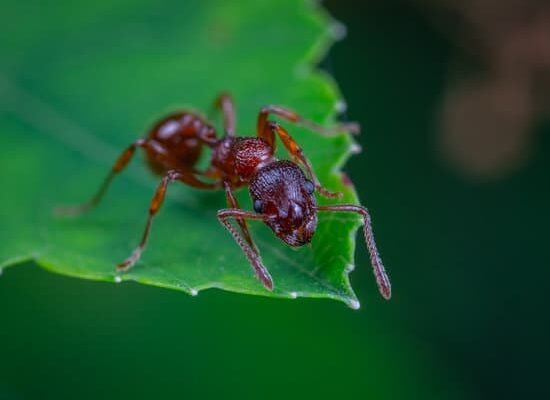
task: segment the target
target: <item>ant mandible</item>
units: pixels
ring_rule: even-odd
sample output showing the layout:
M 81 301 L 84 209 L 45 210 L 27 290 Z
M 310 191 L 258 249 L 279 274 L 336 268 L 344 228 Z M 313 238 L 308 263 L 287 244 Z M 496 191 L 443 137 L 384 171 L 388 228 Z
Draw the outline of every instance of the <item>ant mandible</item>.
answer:
M 235 137 L 236 119 L 232 97 L 227 93 L 222 93 L 215 99 L 214 108 L 223 114 L 224 137 L 217 138 L 215 129 L 209 121 L 196 113 L 185 111 L 173 113 L 158 121 L 150 130 L 148 136 L 132 143 L 119 157 L 96 194 L 87 202 L 75 207 L 64 208 L 63 213 L 77 215 L 97 205 L 105 193 L 113 178 L 125 168 L 138 147 L 144 149 L 148 165 L 154 173 L 161 175 L 162 179 L 150 203 L 149 213 L 141 241 L 128 258 L 116 266 L 117 271 L 124 271 L 132 267 L 139 259 L 146 246 L 153 219 L 163 202 L 168 185 L 172 182 L 179 181 L 197 189 L 224 189 L 229 208 L 219 210 L 217 216 L 221 224 L 225 226 L 245 254 L 260 281 L 269 290 L 273 290 L 273 280 L 262 262 L 259 252 L 248 229 L 247 220 L 257 220 L 265 222 L 282 241 L 295 248 L 310 242 L 316 230 L 318 212 L 350 212 L 359 214 L 363 218 L 364 234 L 376 280 L 381 294 L 386 299 L 391 298 L 391 286 L 375 243 L 368 210 L 363 206 L 348 204 L 317 206 L 314 191 L 327 198 L 338 198 L 342 194 L 331 192 L 321 185 L 314 172 L 311 164 L 298 144 L 282 126 L 267 118 L 272 113 L 286 121 L 303 126 L 323 135 L 332 135 L 343 131 L 358 133 L 358 124 L 342 124 L 328 129 L 304 118 L 289 109 L 272 105 L 264 106 L 258 114 L 257 127 L 257 137 Z M 254 212 L 241 209 L 232 191 L 245 185 L 249 186 Z M 199 171 L 195 168 L 204 146 L 211 148 L 212 154 L 209 167 L 204 171 Z M 275 159 L 275 138 L 277 134 L 292 157 L 292 161 Z M 231 217 L 235 219 L 241 229 L 240 233 L 230 221 Z

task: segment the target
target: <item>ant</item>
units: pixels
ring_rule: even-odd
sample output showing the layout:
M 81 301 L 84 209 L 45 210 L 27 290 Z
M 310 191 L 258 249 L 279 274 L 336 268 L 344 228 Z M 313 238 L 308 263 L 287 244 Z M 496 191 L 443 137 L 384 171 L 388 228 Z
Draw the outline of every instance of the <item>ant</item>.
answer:
M 138 148 L 143 148 L 150 170 L 163 177 L 150 203 L 149 213 L 140 243 L 127 259 L 117 265 L 117 271 L 126 271 L 138 261 L 147 244 L 153 219 L 162 205 L 168 185 L 176 181 L 201 189 L 224 189 L 229 208 L 218 210 L 217 218 L 226 228 L 243 251 L 265 289 L 273 290 L 273 281 L 248 230 L 247 220 L 259 220 L 268 225 L 279 238 L 290 246 L 297 247 L 310 243 L 316 230 L 318 212 L 350 212 L 359 214 L 363 218 L 364 234 L 375 276 L 381 295 L 388 300 L 391 296 L 391 286 L 375 244 L 370 216 L 366 208 L 358 205 L 348 204 L 317 206 L 314 191 L 327 198 L 339 198 L 342 194 L 329 191 L 321 185 L 313 170 L 312 166 L 299 145 L 281 125 L 267 118 L 273 114 L 288 122 L 303 126 L 323 135 L 331 135 L 344 131 L 358 134 L 359 127 L 356 123 L 341 124 L 332 128 L 327 128 L 305 119 L 293 111 L 279 106 L 269 105 L 260 109 L 257 121 L 257 137 L 235 137 L 236 120 L 234 103 L 229 93 L 222 93 L 214 100 L 213 109 L 223 113 L 224 137 L 217 138 L 215 128 L 207 119 L 195 112 L 183 111 L 173 113 L 159 120 L 150 130 L 147 136 L 132 143 L 119 157 L 97 192 L 89 201 L 78 206 L 61 209 L 64 214 L 77 215 L 94 207 L 100 202 L 113 178 L 125 168 Z M 255 212 L 241 210 L 232 190 L 248 185 Z M 204 147 L 210 148 L 212 153 L 209 167 L 202 172 L 195 168 Z M 276 159 L 274 155 L 277 135 L 291 156 L 292 161 Z M 239 225 L 240 233 L 230 221 L 232 217 Z

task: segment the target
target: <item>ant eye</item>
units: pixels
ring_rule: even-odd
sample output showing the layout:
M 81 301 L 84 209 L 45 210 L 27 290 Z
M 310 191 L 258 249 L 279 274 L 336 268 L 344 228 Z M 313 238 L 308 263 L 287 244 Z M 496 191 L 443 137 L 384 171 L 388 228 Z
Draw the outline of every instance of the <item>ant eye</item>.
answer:
M 308 180 L 306 180 L 304 185 L 308 193 L 312 194 L 315 190 L 315 186 L 312 181 Z
M 253 205 L 254 209 L 257 213 L 261 213 L 262 211 L 262 206 L 263 206 L 262 202 L 258 199 L 256 200 L 255 200 Z

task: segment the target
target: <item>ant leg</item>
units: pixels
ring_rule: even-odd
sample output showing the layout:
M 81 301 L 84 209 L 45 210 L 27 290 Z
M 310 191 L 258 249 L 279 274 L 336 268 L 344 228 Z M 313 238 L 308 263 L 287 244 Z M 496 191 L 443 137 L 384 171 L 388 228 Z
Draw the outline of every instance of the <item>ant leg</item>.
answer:
M 242 219 L 247 218 L 258 220 L 264 220 L 264 216 L 260 214 L 245 211 L 238 209 L 223 209 L 218 211 L 217 215 L 219 220 L 231 234 L 244 253 L 255 271 L 258 278 L 261 281 L 265 288 L 271 291 L 273 288 L 273 281 L 268 271 L 262 263 L 260 256 L 242 237 L 231 223 L 228 218 Z
M 284 128 L 275 122 L 269 121 L 267 125 L 267 129 L 261 137 L 273 146 L 274 142 L 274 135 L 278 134 L 282 141 L 285 147 L 294 159 L 301 163 L 305 168 L 309 177 L 313 182 L 316 188 L 321 195 L 328 198 L 341 198 L 342 193 L 329 191 L 321 185 L 313 170 L 311 163 L 304 154 L 302 149 Z
M 166 173 L 154 194 L 150 204 L 149 213 L 141 241 L 128 258 L 124 261 L 120 263 L 116 266 L 117 271 L 125 271 L 132 267 L 139 259 L 146 246 L 148 239 L 153 219 L 163 203 L 168 185 L 175 180 L 181 181 L 193 187 L 205 189 L 214 189 L 219 188 L 219 183 L 209 183 L 203 182 L 196 178 L 193 173 L 171 170 Z
M 385 299 L 390 299 L 391 295 L 391 284 L 388 276 L 386 272 L 380 256 L 375 241 L 370 216 L 367 208 L 360 206 L 348 204 L 340 204 L 342 205 L 321 206 L 317 207 L 317 211 L 344 212 L 352 212 L 360 214 L 363 218 L 363 226 L 365 241 L 370 254 L 371 263 L 378 287 L 381 294 Z
M 235 209 L 240 209 L 238 202 L 234 195 L 231 187 L 228 181 L 223 182 L 225 190 L 227 202 L 229 207 Z M 245 238 L 248 243 L 257 254 L 258 250 L 252 240 L 251 236 L 249 232 L 247 224 L 245 220 L 237 217 L 237 221 Z
M 224 126 L 225 136 L 231 137 L 235 136 L 236 122 L 236 116 L 234 104 L 232 96 L 227 92 L 221 92 L 215 100 L 213 104 L 213 108 L 217 110 L 221 110 L 223 115 L 223 122 Z
M 286 108 L 274 105 L 267 105 L 262 108 L 258 116 L 257 127 L 257 132 L 258 136 L 261 136 L 265 129 L 268 122 L 268 114 L 274 114 L 287 121 L 298 124 L 324 136 L 331 136 L 343 132 L 347 132 L 353 134 L 358 134 L 360 130 L 359 124 L 355 122 L 339 124 L 333 127 L 325 127 L 310 120 L 305 119 L 294 111 Z
M 90 200 L 80 205 L 74 206 L 61 206 L 56 209 L 56 213 L 64 215 L 76 216 L 93 208 L 99 203 L 109 186 L 115 175 L 122 171 L 127 165 L 135 153 L 136 148 L 140 147 L 144 148 L 148 146 L 148 141 L 145 139 L 139 139 L 128 147 L 119 157 L 113 166 L 110 172 L 104 180 L 98 191 L 96 193 Z

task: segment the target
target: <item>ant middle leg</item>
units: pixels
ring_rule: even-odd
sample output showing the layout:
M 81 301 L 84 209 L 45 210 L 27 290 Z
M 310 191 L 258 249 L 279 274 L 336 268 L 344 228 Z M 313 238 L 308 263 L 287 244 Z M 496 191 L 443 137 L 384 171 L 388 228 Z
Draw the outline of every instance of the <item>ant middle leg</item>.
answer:
M 266 126 L 260 137 L 267 141 L 274 149 L 275 145 L 275 135 L 278 134 L 285 147 L 294 159 L 296 161 L 302 164 L 306 170 L 309 179 L 313 181 L 315 187 L 322 196 L 329 198 L 340 198 L 343 193 L 330 191 L 321 185 L 313 170 L 311 163 L 304 153 L 302 149 L 299 145 L 285 129 L 277 123 L 272 121 L 269 121 Z
M 269 114 L 274 114 L 289 122 L 297 124 L 307 128 L 319 134 L 326 136 L 331 136 L 343 132 L 347 132 L 353 134 L 358 134 L 360 130 L 359 124 L 355 122 L 345 123 L 341 123 L 331 127 L 325 127 L 310 120 L 304 118 L 292 110 L 280 106 L 272 105 L 263 106 L 258 116 L 257 125 L 257 133 L 259 137 L 269 124 L 268 118 Z
M 190 186 L 203 189 L 216 189 L 220 187 L 219 183 L 209 183 L 199 180 L 194 172 L 188 172 L 172 170 L 165 174 L 154 195 L 151 201 L 149 209 L 149 213 L 140 243 L 133 251 L 127 259 L 117 265 L 117 271 L 125 271 L 132 267 L 139 259 L 146 246 L 148 240 L 153 219 L 159 210 L 163 203 L 168 185 L 176 180 L 185 183 Z
M 214 101 L 213 106 L 214 110 L 220 110 L 222 111 L 225 136 L 231 137 L 235 136 L 236 124 L 236 115 L 234 103 L 232 96 L 227 92 L 223 92 L 218 95 Z
M 96 206 L 102 199 L 114 177 L 124 169 L 132 158 L 135 152 L 138 147 L 146 148 L 149 145 L 148 140 L 144 139 L 139 139 L 126 148 L 113 165 L 109 173 L 106 177 L 98 190 L 92 198 L 86 202 L 75 206 L 61 206 L 55 209 L 56 213 L 63 215 L 75 216 L 90 210 Z
M 234 218 L 238 221 L 239 219 L 244 220 L 244 219 L 265 220 L 263 215 L 232 208 L 219 210 L 217 215 L 221 224 L 223 224 L 233 237 L 241 249 L 242 249 L 254 270 L 258 278 L 266 289 L 271 291 L 273 288 L 273 281 L 269 272 L 265 267 L 258 252 L 254 250 L 252 246 L 242 237 L 229 220 L 229 218 Z

